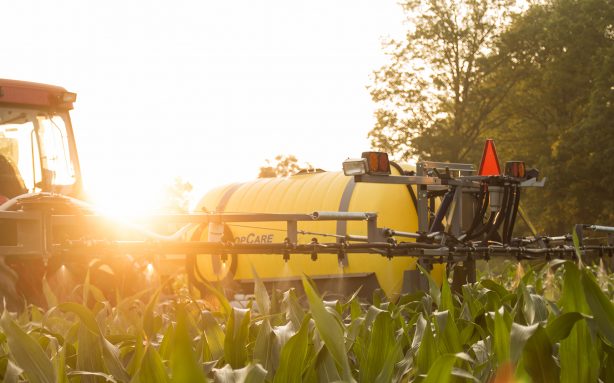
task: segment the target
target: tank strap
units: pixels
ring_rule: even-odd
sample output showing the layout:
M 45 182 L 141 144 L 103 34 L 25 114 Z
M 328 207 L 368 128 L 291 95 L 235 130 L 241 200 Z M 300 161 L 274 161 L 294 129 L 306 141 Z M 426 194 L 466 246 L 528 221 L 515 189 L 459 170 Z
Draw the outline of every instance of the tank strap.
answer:
M 234 193 L 238 188 L 244 184 L 245 183 L 236 183 L 234 184 L 228 188 L 220 200 L 216 208 L 216 212 L 220 213 L 224 212 L 225 209 L 227 204 Z
M 354 178 L 350 178 L 348 183 L 347 183 L 342 195 L 338 211 L 341 212 L 347 212 L 348 210 L 352 195 L 356 185 Z M 341 221 L 337 221 L 336 232 L 337 235 L 344 236 L 347 234 L 347 221 L 339 220 Z M 343 266 L 346 267 L 349 265 L 348 257 L 344 256 L 342 262 Z M 342 240 L 338 237 L 337 242 L 339 242 Z

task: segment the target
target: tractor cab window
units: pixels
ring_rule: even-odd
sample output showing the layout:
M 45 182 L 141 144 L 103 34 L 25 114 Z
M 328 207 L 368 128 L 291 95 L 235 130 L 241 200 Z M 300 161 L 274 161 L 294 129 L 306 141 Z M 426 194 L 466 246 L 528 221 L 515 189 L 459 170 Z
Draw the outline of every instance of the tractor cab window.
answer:
M 76 175 L 71 158 L 67 130 L 67 115 L 42 113 L 40 111 L 12 110 L 0 109 L 0 154 L 15 166 L 26 187 L 29 192 L 47 191 L 52 192 L 62 192 L 64 188 L 72 186 L 76 181 Z
M 37 116 L 38 126 L 37 137 L 40 142 L 39 148 L 41 157 L 41 163 L 42 171 L 47 173 L 48 178 L 53 186 L 73 185 L 75 181 L 75 173 L 70 156 L 68 139 L 64 120 L 59 116 Z

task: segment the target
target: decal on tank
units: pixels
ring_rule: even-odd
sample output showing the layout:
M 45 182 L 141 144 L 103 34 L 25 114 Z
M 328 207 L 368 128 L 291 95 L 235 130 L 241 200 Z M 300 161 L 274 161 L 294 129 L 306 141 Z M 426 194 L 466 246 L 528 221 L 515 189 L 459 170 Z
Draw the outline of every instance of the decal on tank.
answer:
M 257 243 L 255 244 L 261 243 L 259 244 L 273 243 L 273 234 L 263 234 L 249 233 L 249 234 L 242 236 L 236 237 L 235 240 L 236 243 L 246 243 L 250 244 Z

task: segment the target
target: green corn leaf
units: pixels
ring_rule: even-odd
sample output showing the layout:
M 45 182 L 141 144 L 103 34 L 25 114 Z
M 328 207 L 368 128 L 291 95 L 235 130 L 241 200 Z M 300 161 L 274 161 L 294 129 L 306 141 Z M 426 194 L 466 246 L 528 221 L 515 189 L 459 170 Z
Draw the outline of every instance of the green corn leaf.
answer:
M 320 337 L 324 342 L 335 362 L 341 367 L 343 380 L 351 383 L 354 379 L 351 373 L 348 357 L 346 352 L 343 328 L 336 318 L 331 313 L 327 311 L 323 302 L 316 292 L 310 281 L 304 275 L 302 280 L 304 289 L 307 296 L 312 315 L 316 325 Z
M 225 334 L 222 328 L 213 315 L 210 312 L 206 311 L 202 313 L 203 328 L 203 332 L 211 355 L 211 360 L 217 360 L 223 357 L 224 355 Z
M 214 369 L 213 372 L 216 383 L 261 383 L 265 382 L 267 372 L 260 364 L 250 364 L 240 369 L 233 369 L 229 364 L 220 369 Z
M 160 355 L 163 360 L 169 360 L 172 354 L 174 341 L 175 332 L 175 328 L 172 326 L 168 326 L 164 332 L 163 336 L 162 341 L 158 350 Z M 202 341 L 206 343 L 206 339 Z M 142 344 L 142 339 L 141 342 Z
M 444 274 L 441 291 L 441 307 L 438 307 L 439 311 L 448 311 L 453 319 L 455 316 L 454 298 L 451 290 L 446 276 Z
M 67 302 L 65 303 L 61 303 L 58 307 L 61 311 L 75 313 L 80 319 L 82 325 L 86 327 L 88 331 L 98 337 L 98 342 L 102 348 L 102 360 L 111 374 L 121 380 L 128 381 L 129 377 L 123 365 L 119 359 L 119 349 L 107 340 L 103 335 L 93 313 L 86 307 L 77 303 Z
M 261 315 L 269 315 L 270 313 L 271 302 L 266 287 L 258 275 L 253 265 L 252 266 L 252 271 L 254 279 L 254 291 L 259 311 Z
M 229 317 L 232 313 L 232 307 L 230 303 L 224 294 L 208 282 L 206 281 L 202 281 L 203 284 L 208 291 L 215 295 L 222 307 L 226 316 Z
M 434 316 L 436 320 L 437 342 L 439 345 L 440 352 L 454 354 L 462 351 L 462 346 L 460 342 L 460 334 L 454 318 L 447 310 L 442 312 L 436 312 Z
M 60 348 L 52 359 L 52 364 L 53 362 L 56 372 L 56 379 L 57 383 L 68 383 L 68 377 L 66 371 L 67 367 L 66 354 L 67 345 L 60 347 Z
M 78 348 L 76 368 L 81 371 L 96 372 L 105 372 L 102 353 L 99 335 L 93 332 L 85 325 L 81 323 L 78 333 Z M 97 383 L 98 378 L 94 376 L 82 376 L 80 380 L 83 383 Z
M 568 336 L 564 339 L 560 341 L 559 352 L 559 360 L 561 368 L 560 377 L 561 382 L 596 382 L 600 366 L 599 359 L 599 355 L 596 348 L 593 343 L 592 337 L 586 321 L 578 321 L 573 327 Z
M 427 270 L 425 270 L 421 265 L 417 264 L 416 265 L 423 275 L 428 280 L 430 296 L 437 307 L 440 307 L 441 303 L 441 293 L 439 285 L 435 281 Z
M 479 281 L 480 284 L 484 287 L 488 289 L 497 293 L 502 300 L 506 295 L 510 294 L 509 293 L 508 290 L 504 287 L 494 281 L 490 279 L 484 279 Z
M 234 368 L 240 368 L 245 366 L 247 359 L 247 350 L 246 346 L 249 340 L 250 309 L 232 308 L 231 314 L 227 323 L 224 344 L 224 359 Z
M 98 378 L 102 378 L 106 382 L 113 383 L 117 383 L 113 376 L 104 373 L 98 372 L 84 371 L 74 370 L 67 373 L 68 377 L 82 377 L 97 383 L 102 380 Z M 86 379 L 81 379 L 82 382 Z
M 534 383 L 550 383 L 559 381 L 559 368 L 555 362 L 553 356 L 553 347 L 545 330 L 540 325 L 531 337 L 527 341 L 523 351 L 523 364 L 524 368 L 531 378 Z
M 149 383 L 153 382 L 160 383 L 168 383 L 169 381 L 163 362 L 155 348 L 150 345 L 147 346 L 138 370 L 130 382 L 133 383 Z
M 11 318 L 7 310 L 5 310 L 0 318 L 0 322 L 6 336 L 10 352 L 18 366 L 22 369 L 30 382 L 37 383 L 49 383 L 56 382 L 56 372 L 52 363 L 45 353 L 38 342 L 22 330 Z
M 522 280 L 517 288 L 521 294 L 522 303 L 522 309 L 526 323 L 530 325 L 534 323 L 535 319 L 535 306 L 533 301 L 530 296 L 530 293 L 527 288 L 524 282 Z
M 48 307 L 54 307 L 58 305 L 58 301 L 57 297 L 51 288 L 45 275 L 42 280 L 42 288 L 45 299 Z
M 580 239 L 582 230 L 582 226 L 580 225 L 575 225 L 572 229 L 572 240 L 576 255 L 579 261 L 582 262 L 582 252 L 580 248 Z
M 593 382 L 597 380 L 598 372 L 600 367 L 599 358 L 597 350 L 594 346 L 591 334 L 586 321 L 577 321 L 566 338 L 560 341 L 559 352 L 559 363 L 561 368 L 560 377 L 561 382 L 567 383 L 578 382 Z M 578 312 L 585 315 L 589 314 L 590 310 L 587 303 L 579 269 L 576 265 L 571 262 L 564 263 L 565 272 L 563 279 L 563 289 L 561 299 L 561 306 L 564 312 Z
M 600 334 L 612 345 L 614 345 L 614 305 L 601 289 L 588 269 L 584 269 L 582 272 L 582 283 L 585 293 L 586 300 L 594 318 L 592 320 L 595 324 Z
M 551 322 L 546 326 L 546 331 L 551 342 L 553 344 L 557 343 L 568 336 L 576 322 L 586 317 L 582 314 L 577 312 L 566 312 L 557 317 Z
M 587 303 L 579 269 L 573 262 L 566 262 L 564 265 L 563 289 L 560 304 L 564 312 L 579 312 L 588 315 L 590 314 L 589 307 Z
M 436 344 L 429 320 L 421 318 L 418 320 L 416 333 L 418 333 L 418 329 L 420 329 L 422 333 L 421 339 L 419 341 L 419 346 L 416 357 L 417 368 L 418 374 L 426 374 L 433 365 L 439 356 L 439 351 Z
M 366 354 L 360 362 L 359 377 L 359 381 L 366 382 L 373 382 L 377 381 L 386 382 L 391 381 L 394 373 L 394 368 L 397 362 L 401 360 L 403 356 L 400 343 L 396 340 L 395 322 L 389 312 L 383 311 L 376 316 L 370 331 L 368 344 L 366 348 Z
M 288 291 L 284 292 L 282 302 L 282 311 L 285 312 L 286 320 L 290 321 L 293 325 L 295 329 L 299 329 L 301 325 L 305 313 L 299 302 L 294 289 L 289 289 Z
M 253 352 L 253 362 L 260 363 L 267 372 L 267 376 L 271 381 L 273 377 L 274 362 L 273 359 L 273 347 L 276 340 L 276 336 L 272 329 L 268 319 L 264 319 L 261 324 L 256 339 Z
M 494 325 L 493 338 L 495 355 L 499 364 L 502 364 L 510 360 L 510 330 L 507 325 L 502 314 L 497 310 L 495 312 Z
M 189 333 L 187 314 L 185 309 L 182 305 L 178 305 L 176 310 L 177 320 L 174 343 L 170 362 L 172 373 L 171 382 L 176 383 L 189 383 L 206 382 L 208 381 L 200 364 L 198 363 L 197 358 L 192 346 L 194 342 Z
M 452 373 L 452 369 L 455 363 L 456 359 L 454 355 L 445 354 L 437 357 L 436 361 L 431 366 L 426 377 L 421 383 L 446 383 L 454 380 Z
M 326 347 L 322 347 L 319 352 L 316 359 L 316 365 L 317 375 L 318 381 L 323 382 L 336 382 L 341 381 L 341 377 L 336 367 L 334 360 Z
M 7 364 L 4 373 L 3 383 L 19 383 L 19 376 L 25 371 L 19 367 L 10 360 L 6 359 Z
M 151 298 L 146 307 L 143 317 L 143 321 L 142 328 L 148 339 L 152 339 L 156 332 L 154 317 L 154 308 L 158 300 L 159 295 L 161 290 L 157 290 Z
M 130 376 L 134 376 L 138 371 L 141 365 L 145 353 L 145 349 L 143 337 L 142 332 L 137 336 L 134 347 L 132 351 L 132 357 L 130 361 L 127 366 L 127 370 Z
M 299 331 L 286 342 L 282 349 L 278 368 L 274 378 L 274 383 L 281 382 L 301 382 L 302 378 L 308 359 L 309 326 L 310 318 L 308 314 L 304 319 Z
M 510 338 L 510 357 L 513 364 L 517 363 L 523 353 L 524 348 L 526 343 L 536 331 L 539 327 L 539 324 L 536 324 L 528 326 L 521 325 L 517 323 L 512 323 L 512 326 Z

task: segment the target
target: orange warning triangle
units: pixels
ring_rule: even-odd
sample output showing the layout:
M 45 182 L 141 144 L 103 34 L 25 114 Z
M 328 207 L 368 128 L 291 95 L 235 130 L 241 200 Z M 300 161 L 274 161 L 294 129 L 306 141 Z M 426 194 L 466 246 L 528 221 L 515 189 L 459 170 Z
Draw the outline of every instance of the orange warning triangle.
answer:
M 484 176 L 493 176 L 501 174 L 498 158 L 496 152 L 494 141 L 493 139 L 487 139 L 485 145 L 483 154 L 479 170 L 479 175 Z

